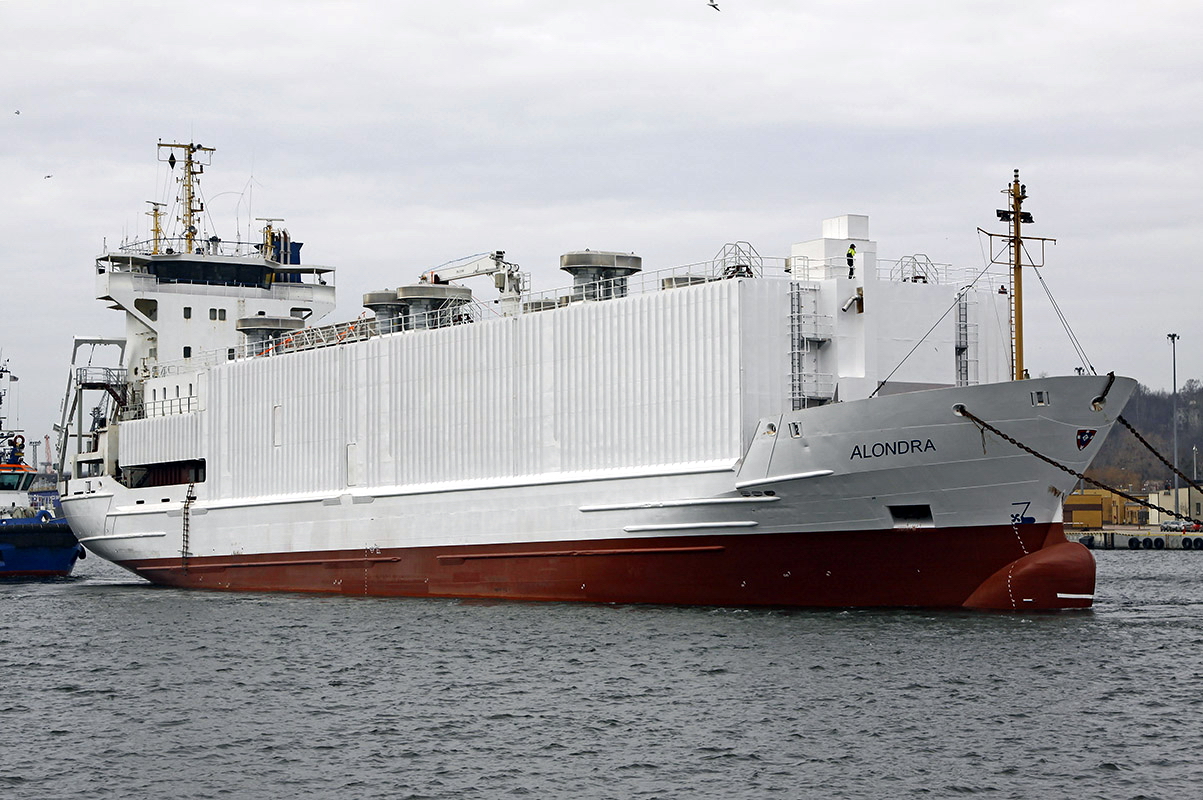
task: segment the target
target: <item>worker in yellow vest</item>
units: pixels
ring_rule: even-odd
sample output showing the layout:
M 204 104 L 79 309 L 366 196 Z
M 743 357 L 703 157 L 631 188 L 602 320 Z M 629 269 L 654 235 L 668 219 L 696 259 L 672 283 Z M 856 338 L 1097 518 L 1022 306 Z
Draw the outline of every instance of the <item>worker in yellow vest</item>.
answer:
M 856 248 L 854 243 L 849 245 L 846 255 L 849 272 L 848 276 L 850 279 L 854 277 L 854 260 L 856 253 Z

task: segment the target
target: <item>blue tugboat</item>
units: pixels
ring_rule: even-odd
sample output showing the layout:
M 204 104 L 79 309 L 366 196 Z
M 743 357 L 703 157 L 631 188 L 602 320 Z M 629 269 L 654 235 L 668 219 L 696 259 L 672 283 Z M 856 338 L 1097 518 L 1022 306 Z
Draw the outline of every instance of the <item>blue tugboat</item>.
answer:
M 0 579 L 62 577 L 70 575 L 77 560 L 85 555 L 66 519 L 55 512 L 54 493 L 33 492 L 36 483 L 46 478 L 24 461 L 25 438 L 20 432 L 6 430 L 0 416 Z M 0 364 L 0 378 L 8 375 L 7 367 Z M 3 391 L 0 391 L 0 404 L 3 400 Z

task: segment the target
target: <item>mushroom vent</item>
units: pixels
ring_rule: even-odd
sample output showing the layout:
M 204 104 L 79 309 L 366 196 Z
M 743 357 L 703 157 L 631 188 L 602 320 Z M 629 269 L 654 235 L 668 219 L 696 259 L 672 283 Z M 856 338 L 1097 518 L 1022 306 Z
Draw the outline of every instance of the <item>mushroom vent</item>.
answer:
M 363 306 L 374 313 L 379 332 L 386 333 L 402 329 L 403 325 L 403 318 L 407 309 L 406 304 L 400 300 L 395 290 L 380 290 L 363 294 Z
M 642 270 L 642 258 L 631 253 L 585 250 L 567 253 L 561 256 L 561 269 L 571 274 L 574 279 L 573 300 L 602 300 L 626 296 L 628 277 Z
M 288 333 L 292 333 L 300 330 L 305 327 L 305 321 L 297 317 L 281 317 L 259 315 L 238 319 L 235 323 L 235 329 L 245 335 L 249 344 L 261 345 L 273 343 Z
M 469 310 L 462 307 L 472 302 L 472 293 L 469 288 L 445 284 L 420 283 L 400 287 L 394 291 L 389 290 L 369 292 L 363 296 L 363 305 L 375 313 L 380 333 L 388 333 L 403 330 L 438 328 L 470 321 Z

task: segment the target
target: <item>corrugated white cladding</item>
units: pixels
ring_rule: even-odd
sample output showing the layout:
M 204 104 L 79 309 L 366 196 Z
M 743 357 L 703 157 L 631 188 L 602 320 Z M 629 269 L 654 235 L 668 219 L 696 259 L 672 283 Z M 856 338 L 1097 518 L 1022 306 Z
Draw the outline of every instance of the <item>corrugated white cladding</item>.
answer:
M 205 450 L 202 433 L 203 414 L 184 414 L 149 418 L 142 420 L 125 422 L 120 425 L 120 463 L 124 465 L 143 465 L 204 458 Z
M 436 330 L 405 332 L 338 347 L 222 365 L 214 369 L 209 384 L 207 443 L 211 496 L 229 497 L 496 479 L 737 459 L 760 414 L 781 412 L 788 373 L 788 296 L 784 282 L 731 280 L 600 302 L 577 303 L 558 309 Z

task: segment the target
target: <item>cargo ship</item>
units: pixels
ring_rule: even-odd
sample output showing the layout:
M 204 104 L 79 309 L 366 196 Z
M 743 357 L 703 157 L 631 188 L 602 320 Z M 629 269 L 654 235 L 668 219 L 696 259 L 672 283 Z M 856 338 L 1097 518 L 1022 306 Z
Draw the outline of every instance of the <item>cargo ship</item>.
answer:
M 572 282 L 560 290 L 532 291 L 530 276 L 498 250 L 399 275 L 397 287 L 365 292 L 358 319 L 318 325 L 335 307 L 334 269 L 301 263 L 301 248 L 277 219 L 264 219 L 257 242 L 231 242 L 201 231 L 200 177 L 214 150 L 192 143 L 158 145 L 180 184 L 179 235 L 165 234 L 160 203 L 152 203 L 150 237 L 103 253 L 94 262 L 98 298 L 125 316 L 124 337 L 76 340 L 76 353 L 107 347 L 112 366 L 74 366 L 64 417 L 62 507 L 86 548 L 157 584 L 205 589 L 588 602 L 817 607 L 917 607 L 1015 610 L 1087 608 L 1094 599 L 1095 568 L 1090 552 L 1062 534 L 1061 500 L 1094 457 L 1136 384 L 1129 378 L 1092 374 L 1027 378 L 1022 359 L 1021 277 L 1032 240 L 1020 234 L 1027 194 L 1017 175 L 1007 188 L 999 257 L 980 269 L 958 270 L 920 255 L 880 260 L 865 215 L 843 215 L 823 221 L 819 237 L 793 245 L 788 256 L 767 258 L 746 242 L 724 244 L 710 261 L 650 270 L 635 253 L 590 249 L 565 252 L 559 263 Z

